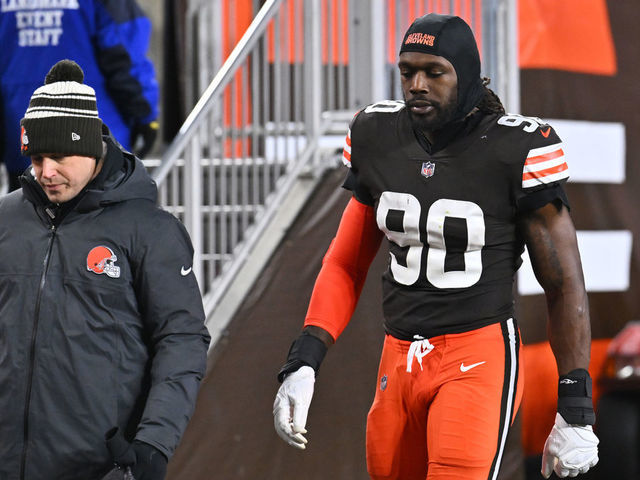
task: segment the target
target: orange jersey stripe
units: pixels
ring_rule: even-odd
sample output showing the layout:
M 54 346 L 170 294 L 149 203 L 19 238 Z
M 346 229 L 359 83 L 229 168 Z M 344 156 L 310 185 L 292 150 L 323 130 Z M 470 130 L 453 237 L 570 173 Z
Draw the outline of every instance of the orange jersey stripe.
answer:
M 560 165 L 556 166 L 546 169 L 533 172 L 523 173 L 523 181 L 537 178 L 541 178 L 567 170 L 568 170 L 568 166 L 565 162 Z
M 564 155 L 562 148 L 558 148 L 560 149 L 545 154 L 532 157 L 528 157 L 524 165 L 531 165 L 550 160 L 557 158 Z

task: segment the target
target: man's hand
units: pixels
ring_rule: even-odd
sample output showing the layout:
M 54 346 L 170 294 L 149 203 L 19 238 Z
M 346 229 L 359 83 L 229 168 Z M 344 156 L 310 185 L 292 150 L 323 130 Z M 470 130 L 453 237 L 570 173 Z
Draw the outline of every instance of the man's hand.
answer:
M 296 448 L 305 449 L 308 440 L 302 435 L 307 433 L 305 428 L 309 409 L 314 390 L 315 372 L 311 366 L 303 366 L 294 372 L 287 374 L 276 395 L 273 408 L 274 422 L 276 431 L 281 438 L 290 445 Z
M 153 121 L 147 124 L 137 124 L 132 127 L 130 133 L 130 147 L 133 153 L 140 159 L 144 158 L 152 148 L 156 138 L 159 127 L 158 121 Z
M 107 432 L 105 436 L 107 447 L 110 452 L 117 467 L 104 478 L 109 478 L 113 474 L 119 474 L 121 479 L 130 480 L 132 473 L 134 480 L 164 480 L 166 473 L 168 460 L 163 453 L 151 445 L 141 441 L 135 440 L 131 444 L 126 440 L 117 427 L 114 427 Z
M 167 469 L 167 458 L 158 450 L 154 447 L 144 442 L 134 440 L 131 446 L 135 453 L 136 461 L 131 467 L 132 472 L 135 480 L 164 480 Z
M 598 462 L 598 453 L 597 446 L 599 442 L 590 425 L 585 426 L 568 424 L 561 415 L 557 412 L 554 425 L 545 443 L 543 452 L 541 473 L 545 478 L 549 478 L 553 470 L 559 478 L 573 477 L 586 472 Z

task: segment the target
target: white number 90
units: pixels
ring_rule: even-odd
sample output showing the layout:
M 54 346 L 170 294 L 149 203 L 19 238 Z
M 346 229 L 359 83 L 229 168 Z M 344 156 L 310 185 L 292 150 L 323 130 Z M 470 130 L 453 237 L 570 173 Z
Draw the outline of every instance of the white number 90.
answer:
M 437 288 L 464 288 L 472 286 L 479 281 L 482 273 L 482 249 L 485 243 L 485 226 L 483 213 L 480 207 L 473 202 L 447 199 L 439 199 L 431 205 L 427 214 L 426 227 L 426 236 L 428 248 L 426 263 L 426 279 Z M 408 193 L 386 192 L 381 194 L 376 214 L 377 224 L 390 241 L 401 247 L 408 247 L 405 266 L 399 264 L 394 254 L 390 252 L 391 260 L 390 270 L 395 280 L 403 285 L 413 285 L 420 277 L 422 253 L 424 246 L 420 239 L 420 222 L 421 206 L 416 197 Z M 467 230 L 467 244 L 464 254 L 465 269 L 445 271 L 446 247 L 444 232 L 444 225 L 446 216 L 465 219 Z M 390 210 L 398 210 L 403 212 L 403 232 L 388 230 L 386 220 Z

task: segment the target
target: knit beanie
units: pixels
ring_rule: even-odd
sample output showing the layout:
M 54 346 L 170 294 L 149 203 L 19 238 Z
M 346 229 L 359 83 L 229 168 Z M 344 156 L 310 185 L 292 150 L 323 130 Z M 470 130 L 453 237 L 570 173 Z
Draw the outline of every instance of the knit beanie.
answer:
M 101 158 L 102 154 L 102 122 L 98 115 L 95 92 L 93 88 L 82 83 L 84 79 L 84 73 L 78 64 L 70 60 L 61 60 L 52 67 L 46 76 L 44 85 L 36 89 L 32 96 L 24 117 L 21 121 L 21 153 L 25 156 L 46 153 L 53 153 Z
M 472 30 L 464 20 L 456 16 L 435 14 L 431 13 L 418 18 L 411 24 L 404 36 L 400 50 L 400 55 L 404 52 L 419 52 L 444 57 L 452 64 L 456 72 L 458 81 L 458 94 L 457 109 L 453 120 L 463 119 L 479 102 L 483 97 L 485 93 L 482 80 L 480 76 L 480 59 L 477 45 Z

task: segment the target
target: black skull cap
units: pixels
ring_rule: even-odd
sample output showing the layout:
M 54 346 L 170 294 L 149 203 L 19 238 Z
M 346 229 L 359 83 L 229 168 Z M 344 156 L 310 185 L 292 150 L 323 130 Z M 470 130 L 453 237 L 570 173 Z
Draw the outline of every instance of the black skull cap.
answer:
M 481 63 L 477 44 L 471 28 L 464 20 L 457 16 L 430 13 L 418 18 L 413 22 L 405 33 L 399 53 L 416 52 L 444 57 L 452 64 L 456 72 L 458 81 L 458 97 L 456 113 L 454 117 L 454 121 L 462 119 L 477 105 L 484 95 L 484 87 L 480 72 Z

